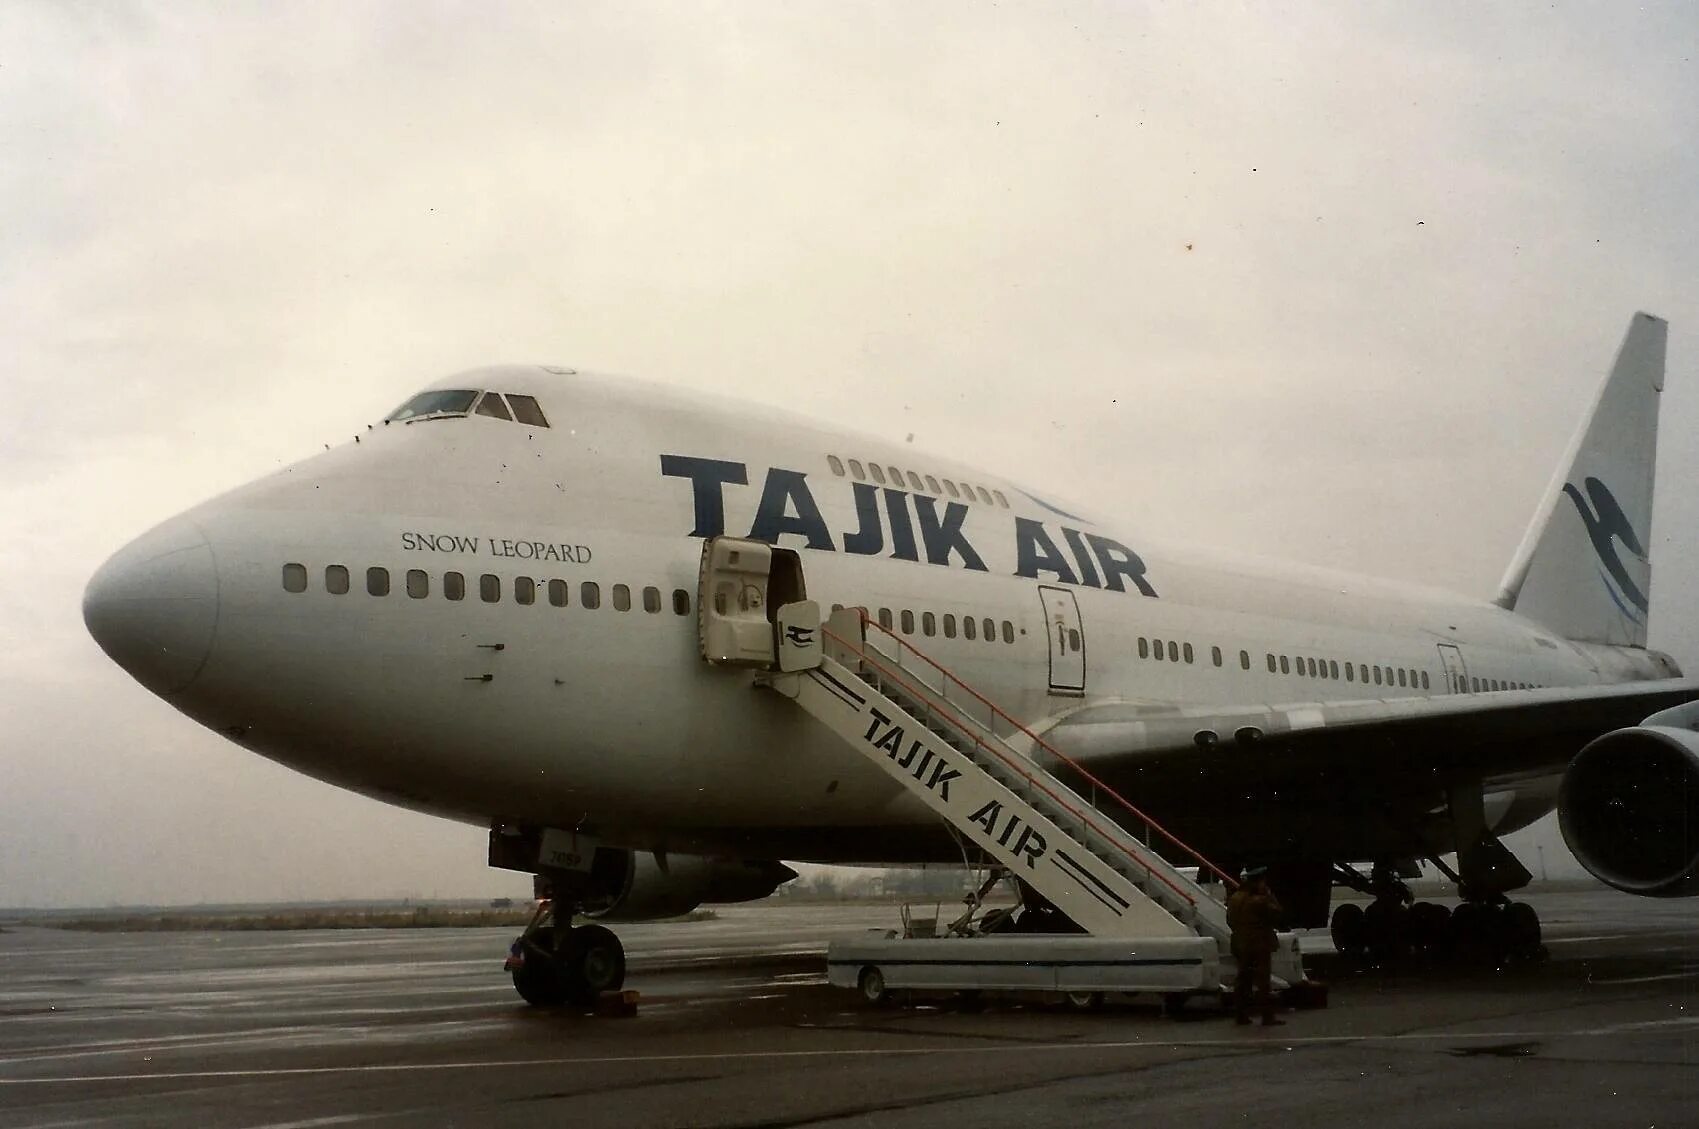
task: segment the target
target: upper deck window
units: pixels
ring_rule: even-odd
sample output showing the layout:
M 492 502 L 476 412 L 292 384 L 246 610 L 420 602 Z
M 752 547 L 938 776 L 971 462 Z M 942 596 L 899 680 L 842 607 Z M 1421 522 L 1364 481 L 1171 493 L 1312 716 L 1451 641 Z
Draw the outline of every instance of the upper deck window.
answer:
M 527 395 L 508 393 L 507 398 L 515 419 L 522 424 L 539 427 L 550 427 L 535 397 Z
M 478 396 L 477 390 L 435 390 L 421 393 L 411 398 L 385 418 L 385 422 L 412 422 L 425 419 L 465 416 Z
M 493 392 L 486 392 L 478 404 L 476 414 L 508 421 L 512 421 L 512 416 L 500 394 Z

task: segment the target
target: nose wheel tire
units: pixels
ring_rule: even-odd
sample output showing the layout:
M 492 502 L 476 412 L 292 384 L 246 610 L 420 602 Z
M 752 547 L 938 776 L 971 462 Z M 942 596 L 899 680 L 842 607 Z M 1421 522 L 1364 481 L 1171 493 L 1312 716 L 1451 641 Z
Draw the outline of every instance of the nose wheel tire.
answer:
M 559 973 L 560 963 L 554 948 L 554 927 L 544 927 L 516 940 L 514 950 L 520 961 L 511 971 L 514 988 L 524 1001 L 534 1007 L 555 1007 L 566 1003 L 566 990 Z
M 613 932 L 597 924 L 572 928 L 557 947 L 555 926 L 542 927 L 519 939 L 514 947 L 522 958 L 511 972 L 515 989 L 527 1003 L 537 1007 L 556 1007 L 568 1004 L 593 1007 L 599 995 L 618 991 L 624 984 L 625 957 L 621 943 Z
M 611 930 L 599 925 L 586 925 L 573 928 L 567 938 L 563 953 L 562 968 L 566 996 L 571 1002 L 583 1005 L 593 1005 L 600 994 L 619 990 L 623 985 L 625 973 L 625 957 L 622 944 Z

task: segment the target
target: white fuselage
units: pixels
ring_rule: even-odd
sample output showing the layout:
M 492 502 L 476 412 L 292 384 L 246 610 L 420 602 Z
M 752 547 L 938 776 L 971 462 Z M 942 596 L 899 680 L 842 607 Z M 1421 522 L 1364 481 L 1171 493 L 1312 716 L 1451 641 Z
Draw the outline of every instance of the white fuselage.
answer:
M 1576 645 L 1493 605 L 1351 577 L 1186 560 L 1123 530 L 1063 514 L 1000 477 L 808 422 L 628 381 L 515 367 L 468 373 L 440 385 L 533 394 L 550 417 L 546 429 L 474 415 L 376 426 L 354 442 L 229 493 L 176 518 L 158 544 L 204 536 L 216 575 L 215 622 L 202 661 L 163 691 L 182 711 L 262 754 L 348 788 L 468 821 L 590 828 L 623 845 L 783 851 L 787 857 L 880 860 L 912 853 L 906 833 L 935 822 L 885 778 L 848 755 L 802 713 L 752 691 L 747 673 L 709 667 L 699 656 L 695 606 L 703 535 L 761 536 L 801 551 L 810 598 L 912 619 L 911 642 L 1018 717 L 1037 725 L 1091 700 L 1235 705 L 1434 695 L 1498 687 L 1579 685 L 1670 676 L 1668 660 L 1640 649 Z M 1041 587 L 1077 606 L 1077 635 L 1053 634 Z M 333 593 L 326 569 L 346 568 L 348 592 Z M 464 577 L 464 599 L 446 598 L 445 574 Z M 534 602 L 518 602 L 524 580 L 536 583 Z

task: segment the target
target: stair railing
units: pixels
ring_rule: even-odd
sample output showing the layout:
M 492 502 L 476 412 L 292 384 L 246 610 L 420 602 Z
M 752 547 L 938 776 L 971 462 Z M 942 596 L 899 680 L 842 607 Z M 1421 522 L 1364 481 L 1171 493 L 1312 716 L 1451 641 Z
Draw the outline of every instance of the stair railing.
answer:
M 1200 852 L 1180 839 L 1079 763 L 1042 738 L 934 659 L 870 616 L 865 608 L 856 608 L 864 628 L 872 627 L 896 643 L 898 650 L 896 657 L 880 647 L 868 648 L 893 659 L 905 670 L 912 673 L 912 667 L 901 659 L 903 654 L 912 654 L 935 672 L 939 685 L 934 689 L 923 677 L 915 679 L 937 697 L 960 711 L 961 705 L 950 696 L 947 688 L 954 686 L 989 717 L 989 723 L 979 723 L 987 732 L 1000 737 L 998 722 L 1010 733 L 1019 733 L 1091 785 L 1094 794 L 1088 801 L 1094 810 L 1102 811 L 1096 800 L 1098 792 L 1106 796 L 1136 820 L 1144 832 L 1145 843 L 1148 848 L 1153 833 L 1192 860 L 1200 870 L 1217 876 L 1227 889 L 1235 888 L 1239 883 Z
M 1165 873 L 1154 868 L 1148 859 L 1127 848 L 1124 842 L 1125 831 L 1104 813 L 1088 803 L 1084 812 L 1036 775 L 1037 765 L 1000 742 L 993 744 L 983 739 L 975 726 L 957 713 L 952 704 L 928 701 L 925 691 L 895 666 L 884 661 L 884 653 L 861 647 L 822 626 L 822 634 L 858 656 L 884 678 L 906 690 L 926 707 L 973 740 L 976 748 L 987 752 L 1081 823 L 1185 902 L 1195 919 L 1198 899 Z M 1122 833 L 1118 835 L 1106 829 L 1092 815 L 1106 821 Z M 1067 794 L 1083 800 L 1069 789 Z

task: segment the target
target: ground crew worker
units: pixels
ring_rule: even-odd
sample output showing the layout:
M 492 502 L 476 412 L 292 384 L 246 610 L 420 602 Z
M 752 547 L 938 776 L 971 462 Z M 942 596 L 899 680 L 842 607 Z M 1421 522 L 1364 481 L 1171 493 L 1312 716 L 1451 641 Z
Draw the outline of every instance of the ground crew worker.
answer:
M 1278 945 L 1276 928 L 1281 908 L 1266 881 L 1266 866 L 1246 869 L 1242 883 L 1229 897 L 1226 904 L 1232 951 L 1238 966 L 1234 995 L 1237 1024 L 1250 1024 L 1251 995 L 1254 986 L 1262 1011 L 1263 1026 L 1282 1025 L 1284 1021 L 1277 1018 L 1270 986 L 1272 955 Z

